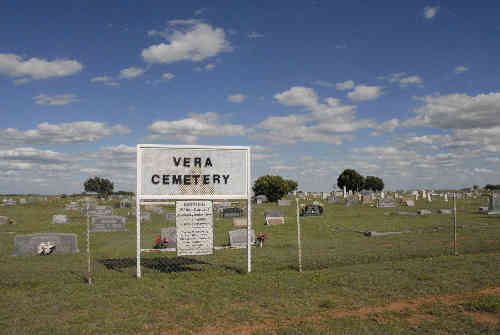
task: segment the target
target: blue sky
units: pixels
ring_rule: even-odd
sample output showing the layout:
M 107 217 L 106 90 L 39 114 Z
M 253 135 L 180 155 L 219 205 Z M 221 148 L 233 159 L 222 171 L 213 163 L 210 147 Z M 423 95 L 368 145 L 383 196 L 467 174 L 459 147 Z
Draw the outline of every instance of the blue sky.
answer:
M 135 144 L 142 143 L 220 145 L 252 145 L 253 154 L 253 178 L 270 173 L 298 180 L 300 190 L 329 192 L 344 168 L 354 168 L 362 174 L 382 177 L 388 189 L 460 187 L 500 182 L 500 6 L 495 1 L 483 1 L 480 8 L 469 1 L 412 2 L 390 1 L 377 2 L 281 1 L 247 3 L 230 1 L 139 2 L 7 1 L 0 9 L 0 81 L 2 122 L 0 126 L 0 193 L 71 193 L 81 191 L 84 179 L 96 175 L 113 179 L 116 190 L 135 190 Z

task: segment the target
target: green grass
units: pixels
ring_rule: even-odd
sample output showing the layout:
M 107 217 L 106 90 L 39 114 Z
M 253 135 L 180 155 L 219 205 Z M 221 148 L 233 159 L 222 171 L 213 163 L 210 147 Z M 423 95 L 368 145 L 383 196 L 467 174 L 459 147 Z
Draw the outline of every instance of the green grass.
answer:
M 264 226 L 263 210 L 277 207 L 269 204 L 254 207 L 252 223 L 256 233 L 265 232 L 269 238 L 262 248 L 252 248 L 252 273 L 246 274 L 246 249 L 216 250 L 213 255 L 177 258 L 173 252 L 145 254 L 143 258 L 143 279 L 135 279 L 136 234 L 134 218 L 127 219 L 127 232 L 93 233 L 91 239 L 93 275 L 93 286 L 87 285 L 86 220 L 77 212 L 64 212 L 64 201 L 0 208 L 0 214 L 15 218 L 16 225 L 0 225 L 0 334 L 150 334 L 177 329 L 179 334 L 208 331 L 214 334 L 237 334 L 239 327 L 246 327 L 256 334 L 384 334 L 493 333 L 499 329 L 491 325 L 479 325 L 464 312 L 498 313 L 499 297 L 479 295 L 454 305 L 437 304 L 422 307 L 422 313 L 436 317 L 433 321 L 423 321 L 417 326 L 407 322 L 408 312 L 389 313 L 367 318 L 352 317 L 334 318 L 329 314 L 339 310 L 354 310 L 368 306 L 382 306 L 392 302 L 425 296 L 473 293 L 488 287 L 499 287 L 500 280 L 500 217 L 476 214 L 477 208 L 485 203 L 484 199 L 461 201 L 458 206 L 458 256 L 451 256 L 450 233 L 451 216 L 436 214 L 426 217 L 390 215 L 396 210 L 358 206 L 326 205 L 324 218 L 301 218 L 304 273 L 297 272 L 297 229 L 294 206 L 285 209 L 287 216 L 286 225 Z M 12 257 L 14 234 L 27 234 L 36 232 L 77 233 L 81 253 L 74 255 L 64 255 Z M 161 216 L 152 213 L 152 221 L 142 225 L 143 248 L 149 248 L 162 227 L 175 224 L 164 222 Z M 215 218 L 214 223 L 215 245 L 227 244 L 227 231 L 233 229 L 231 220 Z M 354 231 L 412 231 L 406 234 L 367 237 Z M 68 213 L 70 225 L 51 225 L 52 214 Z M 446 208 L 447 204 L 418 202 L 417 207 Z M 114 212 L 125 216 L 127 209 L 118 209 Z

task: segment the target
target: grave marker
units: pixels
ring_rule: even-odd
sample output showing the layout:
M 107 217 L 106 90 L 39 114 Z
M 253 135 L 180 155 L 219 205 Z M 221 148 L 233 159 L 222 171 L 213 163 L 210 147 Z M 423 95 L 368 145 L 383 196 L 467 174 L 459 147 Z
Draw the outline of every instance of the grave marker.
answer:
M 247 248 L 247 236 L 248 232 L 247 229 L 238 229 L 240 230 L 236 230 L 230 231 L 228 232 L 229 236 L 229 243 L 231 247 Z M 250 231 L 251 244 L 254 245 L 256 240 L 255 235 L 255 231 L 251 228 Z
M 127 231 L 125 225 L 126 221 L 124 217 L 118 216 L 100 216 L 96 217 L 91 217 L 91 225 L 90 232 L 104 232 L 123 231 Z
M 58 215 L 53 215 L 53 218 L 52 223 L 55 224 L 68 224 L 68 220 L 67 215 L 64 215 L 60 214 Z
M 18 256 L 37 255 L 40 245 L 48 243 L 56 246 L 52 254 L 79 253 L 77 242 L 77 234 L 57 233 L 37 233 L 39 234 L 16 235 L 14 243 L 14 251 L 13 256 Z

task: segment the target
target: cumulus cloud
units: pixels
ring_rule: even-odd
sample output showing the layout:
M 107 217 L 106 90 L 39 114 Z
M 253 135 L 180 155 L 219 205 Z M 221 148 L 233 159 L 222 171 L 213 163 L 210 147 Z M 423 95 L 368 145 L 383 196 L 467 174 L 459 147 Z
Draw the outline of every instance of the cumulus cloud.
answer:
M 423 12 L 424 16 L 426 19 L 430 19 L 434 18 L 437 14 L 439 10 L 439 6 L 433 7 L 428 6 L 424 8 Z
M 83 69 L 83 65 L 77 61 L 74 60 L 58 59 L 51 61 L 37 58 L 33 58 L 25 60 L 20 56 L 13 54 L 0 54 L 0 72 L 14 78 L 24 77 L 28 77 L 34 80 L 45 79 L 56 77 L 63 77 L 72 75 L 79 72 Z
M 404 122 L 407 127 L 423 126 L 446 129 L 490 128 L 496 126 L 500 126 L 500 119 L 499 115 L 500 105 L 500 93 L 491 93 L 487 94 L 480 94 L 476 96 L 470 96 L 466 94 L 434 95 L 416 99 L 421 101 L 425 104 L 414 111 L 417 115 L 416 118 L 410 119 Z
M 129 129 L 122 125 L 109 126 L 100 122 L 82 121 L 80 122 L 53 124 L 46 122 L 38 124 L 36 129 L 31 129 L 23 131 L 13 128 L 0 129 L 0 145 L 6 146 L 19 145 L 53 145 L 68 144 L 90 142 L 94 142 L 106 136 L 121 135 L 125 135 L 130 133 Z
M 246 101 L 247 96 L 243 94 L 232 94 L 227 97 L 227 100 L 234 103 L 242 103 L 245 99 Z
M 455 73 L 458 74 L 465 72 L 469 70 L 468 68 L 462 65 L 463 66 L 457 66 L 454 70 Z
M 382 95 L 383 94 L 382 87 L 378 86 L 357 85 L 354 89 L 354 90 L 348 93 L 348 96 L 351 100 L 356 101 L 361 101 L 372 100 L 376 99 Z
M 50 96 L 45 94 L 41 94 L 39 95 L 34 97 L 33 100 L 34 100 L 36 104 L 43 105 L 54 106 L 58 106 L 70 104 L 70 103 L 79 101 L 79 99 L 73 94 L 65 94 Z
M 355 84 L 354 81 L 350 80 L 346 80 L 348 81 L 341 82 L 336 84 L 336 89 L 339 90 L 348 90 L 354 88 Z
M 145 70 L 141 68 L 135 67 L 130 67 L 120 71 L 120 78 L 125 79 L 132 79 L 142 75 L 145 73 Z
M 143 50 L 141 54 L 144 60 L 149 63 L 171 63 L 185 60 L 197 62 L 217 55 L 222 52 L 227 52 L 232 51 L 232 47 L 226 38 L 224 29 L 220 28 L 215 28 L 210 25 L 197 20 L 173 20 L 169 22 L 169 29 L 163 32 L 151 31 L 147 35 L 154 36 L 160 36 L 168 40 L 171 43 L 162 43 L 151 46 Z
M 377 136 L 392 132 L 399 127 L 401 123 L 399 119 L 395 118 L 391 119 L 378 125 L 375 129 L 376 129 L 372 134 L 373 136 Z
M 195 143 L 199 137 L 204 136 L 216 137 L 219 136 L 242 136 L 246 134 L 245 126 L 235 124 L 219 122 L 219 118 L 217 114 L 213 112 L 208 112 L 203 114 L 191 114 L 188 118 L 172 121 L 156 121 L 149 126 L 149 130 L 152 132 L 153 136 L 164 136 L 176 138 L 180 141 L 188 143 Z

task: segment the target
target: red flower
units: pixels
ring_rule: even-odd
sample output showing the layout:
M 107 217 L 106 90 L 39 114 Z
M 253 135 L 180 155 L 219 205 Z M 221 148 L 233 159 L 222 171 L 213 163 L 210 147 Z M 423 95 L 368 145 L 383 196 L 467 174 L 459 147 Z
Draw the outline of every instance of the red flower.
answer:
M 157 236 L 159 237 L 156 237 L 155 241 L 155 245 L 159 244 L 161 241 L 161 236 Z

